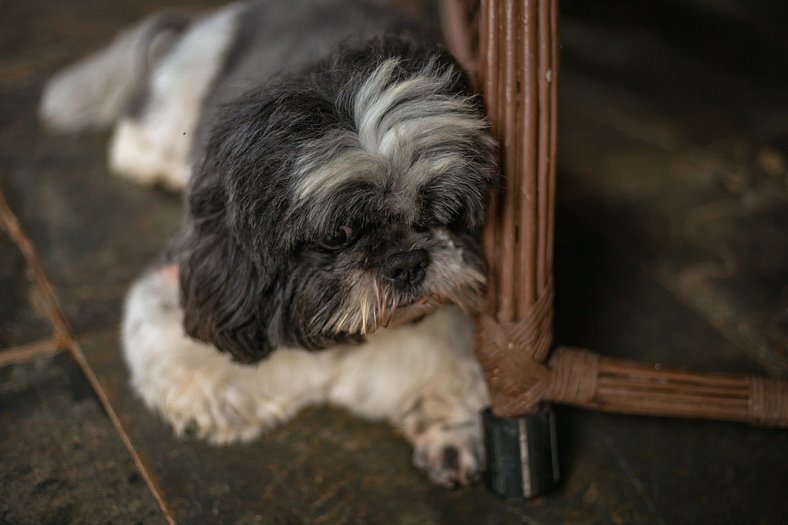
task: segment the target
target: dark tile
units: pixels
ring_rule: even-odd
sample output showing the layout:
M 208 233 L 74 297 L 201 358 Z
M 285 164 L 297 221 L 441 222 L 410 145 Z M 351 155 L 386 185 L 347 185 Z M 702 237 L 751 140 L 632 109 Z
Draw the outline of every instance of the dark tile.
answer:
M 180 213 L 180 197 L 140 188 L 110 175 L 105 167 L 108 136 L 102 134 L 74 137 L 49 136 L 35 120 L 38 95 L 44 78 L 43 73 L 29 85 L 10 90 L 0 98 L 0 182 L 7 199 L 33 243 L 46 273 L 54 285 L 67 318 L 76 333 L 117 323 L 120 302 L 128 282 L 156 256 L 177 224 Z
M 612 244 L 610 240 L 591 227 L 587 218 L 559 204 L 556 237 L 555 273 L 556 291 L 555 329 L 558 344 L 570 346 L 589 346 L 597 352 L 615 357 L 661 363 L 667 367 L 684 367 L 729 373 L 764 373 L 763 369 L 749 352 L 728 340 L 690 306 L 668 292 L 650 273 L 643 271 L 631 257 Z
M 599 414 L 568 409 L 559 409 L 559 428 L 564 471 L 568 478 L 563 497 L 570 498 L 573 517 L 567 522 L 660 523 L 777 523 L 788 511 L 788 501 L 782 496 L 788 488 L 788 432 L 727 423 Z M 586 347 L 608 356 L 655 362 L 671 367 L 741 374 L 765 372 L 748 353 L 730 342 L 691 307 L 681 303 L 600 234 L 589 228 L 587 219 L 559 207 L 556 255 L 556 331 L 558 344 Z M 607 505 L 598 508 L 599 500 Z
M 176 228 L 181 214 L 180 197 L 155 190 L 141 188 L 109 175 L 104 166 L 105 137 L 50 138 L 38 150 L 9 160 L 13 165 L 2 182 L 3 186 L 20 221 L 34 244 L 45 271 L 53 284 L 66 317 L 75 334 L 116 324 L 120 316 L 120 305 L 129 282 L 157 257 Z
M 0 181 L 7 198 L 34 245 L 45 271 L 55 287 L 65 314 L 74 331 L 80 332 L 117 323 L 120 304 L 128 282 L 157 255 L 176 226 L 180 215 L 180 197 L 162 192 L 144 189 L 109 175 L 105 165 L 108 136 L 101 134 L 77 137 L 58 137 L 48 135 L 35 120 L 39 83 L 34 86 L 9 92 L 8 96 L 0 97 Z
M 781 473 L 788 469 L 788 433 L 732 424 L 604 415 L 569 409 L 559 409 L 560 448 L 565 479 L 558 491 L 545 497 L 522 503 L 501 501 L 481 487 L 452 492 L 431 486 L 410 464 L 410 447 L 387 425 L 362 422 L 334 409 L 315 408 L 247 445 L 216 448 L 195 440 L 177 440 L 159 418 L 146 410 L 129 389 L 127 373 L 118 349 L 117 334 L 106 333 L 81 341 L 84 351 L 97 372 L 120 416 L 178 520 L 192 522 L 288 523 L 292 522 L 363 523 L 679 523 L 769 521 L 788 513 Z M 582 344 L 609 355 L 658 361 L 671 365 L 740 373 L 758 370 L 757 366 L 688 308 L 642 273 L 607 241 L 564 212 L 559 221 L 557 330 L 561 344 Z
M 128 282 L 156 257 L 177 225 L 180 215 L 180 196 L 144 189 L 110 175 L 106 167 L 107 134 L 93 134 L 77 137 L 52 136 L 42 129 L 37 120 L 37 103 L 45 80 L 59 68 L 108 43 L 116 32 L 148 13 L 164 7 L 159 0 L 129 0 L 111 5 L 96 1 L 81 3 L 36 1 L 9 4 L 0 22 L 0 159 L 0 184 L 22 225 L 32 240 L 45 270 L 55 287 L 67 318 L 76 333 L 117 323 L 120 304 Z M 219 5 L 217 0 L 194 0 L 190 2 L 168 2 L 166 7 L 188 4 L 195 8 Z
M 0 495 L 0 522 L 20 524 L 57 523 L 164 523 L 161 512 L 80 370 L 67 353 L 61 353 L 55 356 L 0 368 Z
M 773 126 L 787 129 L 784 117 L 786 76 L 783 65 L 788 59 L 788 43 L 780 29 L 788 19 L 788 9 L 770 0 L 742 2 L 735 8 L 726 11 L 721 2 L 654 2 L 638 0 L 623 4 L 614 0 L 601 0 L 593 3 L 572 0 L 561 3 L 561 70 L 603 82 L 607 88 L 618 95 L 629 93 L 649 102 L 657 111 L 657 120 L 670 121 L 681 133 L 703 145 L 710 145 L 738 134 L 754 138 Z M 771 16 L 765 17 L 765 4 L 770 4 Z M 626 96 L 618 106 L 621 110 L 626 107 Z
M 175 439 L 168 428 L 130 393 L 115 332 L 105 331 L 78 338 L 148 469 L 152 472 L 176 518 L 183 523 L 280 523 L 303 522 L 348 523 L 675 523 L 776 521 L 786 514 L 785 483 L 779 476 L 788 469 L 786 434 L 737 425 L 604 415 L 560 409 L 560 441 L 565 481 L 556 493 L 524 504 L 500 501 L 480 487 L 453 492 L 433 487 L 410 465 L 410 448 L 386 425 L 361 422 L 337 410 L 315 408 L 248 445 L 216 448 L 197 441 Z M 87 3 L 75 10 L 73 2 L 37 2 L 17 2 L 0 20 L 0 53 L 6 59 L 0 69 L 0 177 L 9 199 L 30 234 L 53 281 L 72 327 L 79 333 L 117 324 L 126 285 L 159 251 L 179 220 L 180 198 L 157 191 L 140 188 L 108 175 L 104 163 L 107 136 L 97 135 L 77 138 L 49 137 L 34 120 L 38 93 L 48 72 L 104 41 L 133 18 L 159 4 L 151 0 Z M 655 284 L 653 277 L 637 270 L 622 254 L 580 222 L 561 219 L 557 332 L 561 342 L 585 345 L 608 354 L 725 371 L 757 371 L 755 363 L 684 304 Z M 677 110 L 662 118 L 663 105 L 642 113 L 642 99 L 631 89 L 648 85 L 645 73 L 616 100 L 625 110 L 614 114 L 613 124 L 588 111 L 606 99 L 565 91 L 563 114 L 587 115 L 583 125 L 561 139 L 567 171 L 560 193 L 564 201 L 594 217 L 605 232 L 620 231 L 623 222 L 648 253 L 664 253 L 668 263 L 674 259 L 673 245 L 680 243 L 659 227 L 672 220 L 673 204 L 654 214 L 641 210 L 642 202 L 657 203 L 668 193 L 686 208 L 697 202 L 696 193 L 719 187 L 677 171 L 670 188 L 656 177 L 641 176 L 642 187 L 659 189 L 645 196 L 626 177 L 605 174 L 620 163 L 639 175 L 664 156 L 684 137 L 714 130 L 742 130 L 751 120 L 729 118 L 709 105 L 699 106 L 688 126 Z M 658 155 L 625 154 L 623 146 L 611 153 L 596 139 L 617 134 L 632 138 L 634 128 L 640 142 L 623 141 L 624 146 L 656 144 Z M 609 182 L 600 193 L 570 186 L 597 176 Z M 713 256 L 715 248 L 692 246 L 701 262 Z M 567 70 L 565 85 L 600 87 L 598 79 L 579 84 Z M 736 323 L 753 323 L 743 309 L 736 311 Z M 670 85 L 659 90 L 660 100 L 670 101 Z M 690 101 L 698 99 L 684 87 L 676 92 Z M 80 508 L 63 504 L 63 517 Z M 715 148 L 703 161 L 721 158 Z M 644 62 L 642 52 L 629 62 Z M 86 479 L 85 492 L 94 490 Z
M 83 341 L 82 346 L 90 362 L 98 372 L 111 400 L 148 468 L 152 471 L 177 521 L 187 523 L 416 523 L 520 523 L 519 511 L 508 507 L 480 487 L 454 492 L 434 487 L 412 467 L 409 447 L 389 425 L 364 422 L 335 409 L 317 408 L 306 411 L 289 424 L 280 427 L 249 444 L 220 447 L 189 439 L 176 439 L 169 428 L 155 415 L 148 411 L 129 389 L 127 373 L 119 352 L 116 334 L 106 333 Z
M 22 86 L 31 87 L 43 77 L 52 73 L 54 69 L 61 67 L 112 39 L 116 33 L 137 20 L 154 11 L 167 8 L 184 7 L 199 9 L 224 4 L 219 0 L 126 0 L 109 4 L 101 0 L 90 0 L 53 2 L 45 0 L 32 0 L 24 2 L 3 2 L 3 16 L 0 25 L 0 90 L 15 90 Z
M 41 303 L 38 292 L 29 276 L 24 259 L 16 246 L 0 225 L 0 351 L 5 348 L 26 344 L 48 338 L 52 333 L 52 329 L 45 317 L 37 308 Z
M 657 3 L 653 11 L 671 11 L 677 24 L 672 28 L 665 22 L 666 14 L 654 15 L 662 20 L 648 22 L 644 11 L 628 21 L 621 15 L 608 22 L 572 3 L 564 21 L 559 148 L 560 186 L 559 201 L 581 213 L 642 263 L 649 271 L 773 374 L 788 375 L 788 193 L 786 163 L 788 128 L 786 124 L 788 76 L 757 74 L 753 71 L 779 67 L 782 50 L 767 54 L 755 47 L 759 37 L 749 43 L 741 32 L 723 24 L 719 29 L 752 56 L 749 62 L 725 56 L 711 57 L 704 38 L 695 38 L 696 44 L 679 34 L 689 8 Z M 602 3 L 610 13 L 616 11 L 612 3 Z
M 559 201 L 582 214 L 613 238 L 670 288 L 701 312 L 735 343 L 745 348 L 771 373 L 788 374 L 788 245 L 785 241 L 785 232 L 788 228 L 788 208 L 783 191 L 774 181 L 728 165 L 714 154 L 693 151 L 691 146 L 678 147 L 681 151 L 667 151 L 583 114 L 584 110 L 566 103 L 561 128 L 561 177 Z

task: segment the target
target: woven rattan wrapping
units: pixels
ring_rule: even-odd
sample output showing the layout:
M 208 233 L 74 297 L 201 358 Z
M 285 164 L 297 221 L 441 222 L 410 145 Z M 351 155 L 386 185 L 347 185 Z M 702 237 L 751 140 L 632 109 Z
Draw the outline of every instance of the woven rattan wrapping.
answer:
M 782 427 L 788 426 L 788 383 L 779 379 L 673 370 L 656 365 L 604 358 L 582 349 L 557 348 L 549 360 L 550 373 L 544 393 L 544 399 L 564 404 L 568 404 L 610 412 L 657 415 L 750 422 L 756 425 Z
M 493 400 L 493 412 L 499 416 L 521 414 L 533 408 L 543 396 L 547 371 L 543 364 L 552 345 L 552 264 L 555 178 L 556 60 L 557 56 L 556 25 L 557 10 L 555 2 L 549 0 L 503 1 L 486 0 L 481 3 L 479 86 L 484 94 L 494 134 L 500 139 L 505 180 L 503 189 L 494 202 L 484 232 L 485 253 L 490 272 L 488 290 L 490 313 L 479 319 L 477 342 L 478 355 L 487 376 Z
M 482 236 L 489 270 L 488 289 L 488 312 L 477 321 L 477 353 L 489 386 L 495 416 L 519 416 L 532 410 L 543 400 L 614 412 L 745 421 L 768 426 L 788 426 L 788 382 L 774 379 L 667 370 L 654 365 L 608 359 L 581 349 L 558 348 L 551 355 L 553 294 L 552 275 L 554 221 L 557 96 L 558 5 L 556 0 L 484 0 L 477 6 L 473 0 L 444 0 L 444 25 L 449 45 L 472 74 L 478 72 L 477 83 L 485 98 L 494 134 L 500 139 L 504 186 L 495 199 Z M 472 32 L 478 18 L 478 39 Z M 478 68 L 472 64 L 478 56 Z

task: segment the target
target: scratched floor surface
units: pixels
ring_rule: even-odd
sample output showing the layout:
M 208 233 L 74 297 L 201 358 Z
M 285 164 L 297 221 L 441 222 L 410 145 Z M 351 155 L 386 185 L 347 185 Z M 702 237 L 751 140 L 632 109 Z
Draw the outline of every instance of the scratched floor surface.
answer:
M 338 410 L 314 408 L 249 445 L 216 448 L 195 440 L 180 440 L 132 394 L 119 351 L 117 331 L 123 296 L 128 283 L 150 262 L 179 222 L 180 198 L 160 190 L 140 188 L 108 175 L 105 164 L 106 135 L 60 137 L 48 135 L 34 119 L 37 97 L 48 74 L 110 38 L 120 28 L 163 3 L 155 0 L 78 1 L 0 1 L 0 212 L 4 226 L 0 233 L 0 523 L 267 523 L 524 524 L 545 523 L 783 523 L 788 511 L 788 433 L 723 423 L 613 416 L 559 408 L 559 446 L 564 480 L 556 493 L 528 502 L 503 502 L 478 486 L 451 492 L 432 486 L 411 466 L 409 447 L 388 425 L 360 421 Z M 594 2 L 565 0 L 562 5 L 562 81 L 556 274 L 556 329 L 560 343 L 582 345 L 612 355 L 726 372 L 788 374 L 788 171 L 788 106 L 786 69 L 788 45 L 781 29 L 786 12 L 765 12 L 766 0 L 739 11 L 715 8 L 716 2 Z M 190 0 L 189 5 L 208 6 L 216 1 Z

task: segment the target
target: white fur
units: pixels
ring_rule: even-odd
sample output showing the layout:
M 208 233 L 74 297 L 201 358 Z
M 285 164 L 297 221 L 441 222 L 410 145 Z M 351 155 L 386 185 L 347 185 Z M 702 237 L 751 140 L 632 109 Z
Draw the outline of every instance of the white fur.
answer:
M 456 154 L 431 154 L 423 152 L 446 150 L 440 146 L 452 143 L 454 151 L 461 151 L 464 144 L 479 140 L 489 140 L 486 120 L 478 115 L 471 100 L 446 95 L 441 93 L 459 73 L 453 69 L 441 70 L 433 63 L 424 67 L 418 74 L 399 82 L 391 82 L 398 60 L 391 58 L 385 61 L 370 75 L 356 95 L 353 105 L 356 132 L 336 130 L 322 138 L 313 152 L 299 159 L 299 168 L 304 175 L 297 192 L 301 199 L 329 195 L 338 184 L 360 178 L 379 182 L 381 188 L 391 186 L 390 194 L 402 203 L 401 209 L 408 215 L 416 212 L 411 205 L 418 193 L 431 178 L 441 176 L 451 170 L 462 170 L 466 159 Z
M 426 270 L 423 287 L 433 292 L 422 303 L 410 306 L 410 314 L 398 308 L 400 296 L 390 287 L 380 285 L 376 277 L 368 271 L 358 270 L 348 280 L 350 291 L 341 308 L 337 310 L 324 327 L 317 327 L 319 331 L 332 329 L 338 332 L 358 333 L 365 335 L 380 326 L 388 326 L 390 322 L 399 324 L 403 315 L 412 318 L 432 311 L 440 303 L 449 303 L 459 305 L 468 310 L 476 311 L 480 308 L 487 276 L 463 262 L 463 248 L 454 243 L 446 228 L 435 227 L 431 229 L 432 243 L 430 250 L 430 256 L 433 261 Z
M 204 99 L 221 68 L 235 36 L 241 4 L 235 3 L 219 10 L 194 25 L 157 64 L 148 83 L 148 100 L 143 114 L 138 118 L 126 116 L 118 122 L 110 145 L 109 158 L 110 168 L 114 172 L 144 184 L 160 182 L 173 189 L 183 189 L 191 174 L 190 149 Z
M 124 353 L 132 375 L 133 386 L 146 403 L 161 414 L 179 434 L 189 429 L 215 443 L 250 440 L 269 427 L 287 420 L 308 404 L 331 403 L 370 419 L 386 419 L 398 426 L 415 446 L 415 462 L 428 470 L 436 482 L 450 483 L 441 467 L 444 446 L 457 446 L 462 472 L 469 476 L 481 468 L 481 432 L 478 412 L 488 401 L 485 385 L 473 351 L 473 322 L 454 307 L 443 307 L 417 324 L 382 330 L 369 335 L 366 343 L 359 346 L 342 346 L 316 353 L 280 347 L 258 366 L 238 365 L 209 345 L 191 340 L 184 334 L 176 280 L 162 270 L 146 274 L 133 285 L 127 300 L 123 329 Z

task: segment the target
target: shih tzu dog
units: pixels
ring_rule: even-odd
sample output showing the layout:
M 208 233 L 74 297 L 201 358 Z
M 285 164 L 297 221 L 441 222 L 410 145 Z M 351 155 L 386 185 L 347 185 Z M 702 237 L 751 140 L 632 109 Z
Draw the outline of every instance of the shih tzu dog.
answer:
M 118 36 L 109 47 L 56 75 L 45 88 L 40 115 L 51 127 L 64 131 L 114 128 L 109 155 L 111 170 L 140 183 L 158 183 L 187 192 L 184 224 L 162 262 L 139 278 L 128 293 L 122 332 L 124 351 L 136 392 L 180 433 L 190 431 L 215 443 L 245 441 L 290 418 L 306 405 L 333 403 L 363 417 L 390 420 L 414 446 L 414 463 L 441 485 L 463 485 L 473 479 L 484 465 L 479 412 L 489 399 L 473 350 L 473 314 L 482 307 L 485 274 L 477 236 L 498 174 L 496 145 L 490 136 L 482 104 L 454 59 L 438 43 L 389 6 L 362 0 L 265 0 L 235 3 L 210 13 L 165 12 L 149 17 Z

